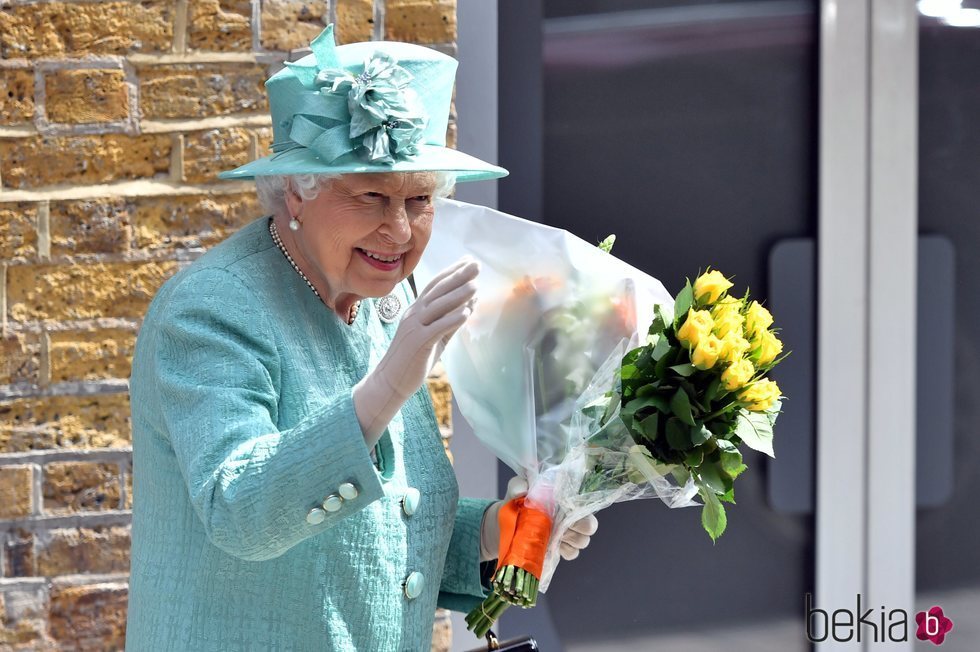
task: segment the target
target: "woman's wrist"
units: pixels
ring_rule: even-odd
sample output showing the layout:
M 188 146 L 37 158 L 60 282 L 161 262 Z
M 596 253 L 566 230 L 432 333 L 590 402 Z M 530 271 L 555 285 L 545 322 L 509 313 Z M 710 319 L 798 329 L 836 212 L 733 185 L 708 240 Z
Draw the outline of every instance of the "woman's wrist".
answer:
M 498 501 L 491 504 L 484 513 L 483 520 L 481 524 L 480 549 L 480 557 L 481 561 L 489 561 L 497 558 L 499 554 L 499 528 L 498 513 L 504 501 Z
M 389 424 L 406 400 L 392 390 L 389 384 L 385 382 L 372 372 L 355 385 L 352 391 L 352 400 L 355 414 L 360 425 L 366 444 L 370 450 L 374 447 Z

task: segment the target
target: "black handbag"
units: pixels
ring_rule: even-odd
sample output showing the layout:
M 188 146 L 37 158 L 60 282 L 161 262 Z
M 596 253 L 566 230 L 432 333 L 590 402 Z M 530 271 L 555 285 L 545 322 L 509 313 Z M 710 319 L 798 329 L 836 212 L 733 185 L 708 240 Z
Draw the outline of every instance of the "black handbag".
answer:
M 487 643 L 487 648 L 480 648 L 469 651 L 472 652 L 484 652 L 488 651 L 507 652 L 539 652 L 540 649 L 536 641 L 531 636 L 527 636 L 516 638 L 501 642 L 497 638 L 491 629 L 486 635 Z

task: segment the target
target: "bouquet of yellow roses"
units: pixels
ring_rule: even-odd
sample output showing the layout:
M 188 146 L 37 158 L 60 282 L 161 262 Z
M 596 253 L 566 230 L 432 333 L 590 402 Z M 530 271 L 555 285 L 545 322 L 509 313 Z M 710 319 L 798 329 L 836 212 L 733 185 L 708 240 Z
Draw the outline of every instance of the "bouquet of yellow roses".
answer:
M 725 531 L 727 520 L 722 502 L 734 503 L 734 479 L 746 469 L 738 446 L 742 444 L 773 457 L 773 425 L 780 410 L 780 389 L 766 374 L 780 361 L 783 346 L 772 327 L 773 319 L 768 310 L 747 295 L 739 298 L 727 294 L 733 284 L 718 271 L 709 271 L 698 277 L 693 285 L 688 281 L 676 298 L 672 315 L 658 305 L 644 346 L 631 349 L 622 360 L 618 388 L 610 392 L 607 400 L 596 403 L 606 409 L 598 425 L 605 426 L 614 407 L 619 409 L 618 418 L 636 443 L 632 466 L 671 476 L 681 484 L 693 481 L 703 501 L 702 525 L 714 541 Z M 586 479 L 586 486 L 601 486 L 610 480 L 602 470 L 603 441 L 593 438 L 598 450 L 597 470 Z
M 573 523 L 616 502 L 655 497 L 671 508 L 703 504 L 702 522 L 714 540 L 726 527 L 722 501 L 734 501 L 733 480 L 745 469 L 738 447 L 742 443 L 771 454 L 772 423 L 779 408 L 777 386 L 763 376 L 776 362 L 782 347 L 771 328 L 771 316 L 756 302 L 727 295 L 731 284 L 717 272 L 707 272 L 672 298 L 657 280 L 609 255 L 609 241 L 599 248 L 562 231 L 461 202 L 441 200 L 436 211 L 441 228 L 435 230 L 417 274 L 421 283 L 465 253 L 482 262 L 478 305 L 444 350 L 443 359 L 459 408 L 477 436 L 501 459 L 529 481 L 529 493 L 500 509 L 500 552 L 491 595 L 467 617 L 468 627 L 481 637 L 509 605 L 534 606 L 538 593 L 546 591 L 558 562 L 561 537 Z

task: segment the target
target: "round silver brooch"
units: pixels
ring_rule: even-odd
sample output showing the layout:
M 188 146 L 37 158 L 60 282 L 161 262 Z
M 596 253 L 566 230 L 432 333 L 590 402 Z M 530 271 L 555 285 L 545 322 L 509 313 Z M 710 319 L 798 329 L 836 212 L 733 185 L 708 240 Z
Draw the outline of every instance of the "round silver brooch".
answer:
M 398 317 L 402 309 L 402 305 L 400 299 L 395 295 L 389 294 L 379 300 L 376 304 L 376 308 L 380 319 L 385 323 L 393 323 Z

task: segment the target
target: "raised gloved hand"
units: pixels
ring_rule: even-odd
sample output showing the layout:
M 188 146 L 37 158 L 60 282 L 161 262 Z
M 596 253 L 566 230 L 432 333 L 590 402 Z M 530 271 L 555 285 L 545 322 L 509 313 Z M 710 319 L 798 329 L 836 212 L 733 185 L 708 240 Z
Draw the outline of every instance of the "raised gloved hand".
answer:
M 404 402 L 420 388 L 451 337 L 472 313 L 476 290 L 475 280 L 479 272 L 479 264 L 469 259 L 463 259 L 438 274 L 422 291 L 415 302 L 407 308 L 386 353 L 376 368 L 355 385 L 352 394 L 354 409 L 369 448 L 373 447 Z
M 496 502 L 489 507 L 485 513 L 481 529 L 481 562 L 498 558 L 500 533 L 498 515 L 500 508 L 512 499 L 525 495 L 528 490 L 528 482 L 520 476 L 516 476 L 508 482 L 507 491 L 504 499 Z M 597 518 L 590 514 L 572 524 L 562 537 L 559 547 L 559 553 L 562 558 L 568 560 L 575 559 L 583 549 L 589 545 L 591 537 L 597 531 L 598 523 Z

